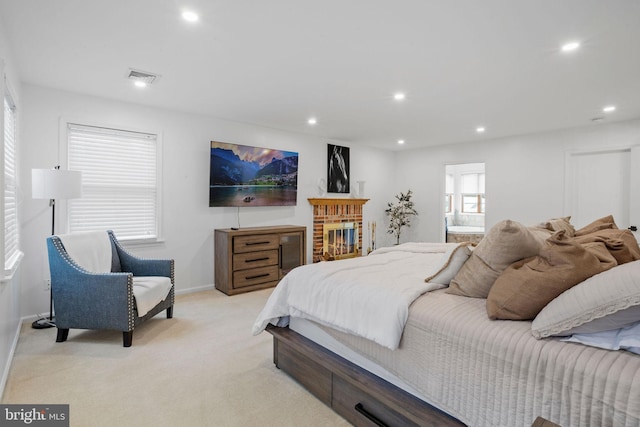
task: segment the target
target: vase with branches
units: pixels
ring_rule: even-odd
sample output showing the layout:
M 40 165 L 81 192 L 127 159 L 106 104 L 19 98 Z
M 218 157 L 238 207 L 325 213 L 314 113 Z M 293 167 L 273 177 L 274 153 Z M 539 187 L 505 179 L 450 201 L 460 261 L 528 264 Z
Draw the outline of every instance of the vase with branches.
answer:
M 396 244 L 399 244 L 402 228 L 406 226 L 410 228 L 410 221 L 412 216 L 418 214 L 414 207 L 414 202 L 411 200 L 413 191 L 409 190 L 405 193 L 400 193 L 395 196 L 396 200 L 395 202 L 388 202 L 388 206 L 385 212 L 389 219 L 389 226 L 387 232 L 394 235 L 396 239 Z

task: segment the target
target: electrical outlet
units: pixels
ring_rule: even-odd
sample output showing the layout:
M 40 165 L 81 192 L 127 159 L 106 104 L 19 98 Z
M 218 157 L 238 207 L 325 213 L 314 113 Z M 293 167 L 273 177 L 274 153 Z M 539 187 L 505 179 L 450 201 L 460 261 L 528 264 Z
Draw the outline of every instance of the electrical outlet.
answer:
M 45 291 L 49 291 L 51 288 L 51 283 L 50 279 L 45 279 L 45 284 L 44 289 Z

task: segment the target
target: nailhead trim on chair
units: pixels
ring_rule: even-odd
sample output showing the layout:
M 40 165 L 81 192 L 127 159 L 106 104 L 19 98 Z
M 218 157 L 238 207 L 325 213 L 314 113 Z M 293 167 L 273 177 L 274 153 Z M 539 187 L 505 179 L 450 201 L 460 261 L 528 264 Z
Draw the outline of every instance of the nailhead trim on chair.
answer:
M 172 286 L 175 286 L 174 280 L 175 272 L 175 260 L 173 259 L 171 259 L 170 266 L 170 273 Z M 173 305 L 175 301 L 175 292 L 171 292 L 171 305 Z
M 75 269 L 83 273 L 92 273 L 87 270 L 83 268 L 74 261 L 69 255 L 66 251 L 63 244 L 61 240 L 58 236 L 52 236 L 52 241 L 61 256 Z
M 129 331 L 133 330 L 135 326 L 134 303 L 134 298 L 132 294 L 133 284 L 133 275 L 129 274 L 128 279 L 127 295 L 128 305 L 128 319 Z

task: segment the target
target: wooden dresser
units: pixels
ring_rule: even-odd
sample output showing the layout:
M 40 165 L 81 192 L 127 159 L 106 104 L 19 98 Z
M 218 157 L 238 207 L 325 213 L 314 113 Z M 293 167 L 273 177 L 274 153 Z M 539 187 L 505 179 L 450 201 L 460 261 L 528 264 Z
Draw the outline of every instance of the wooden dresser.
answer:
M 216 229 L 214 234 L 215 254 L 214 252 L 215 287 L 226 294 L 231 295 L 275 286 L 291 269 L 306 263 L 306 227 L 302 226 L 288 226 L 251 227 L 238 229 Z

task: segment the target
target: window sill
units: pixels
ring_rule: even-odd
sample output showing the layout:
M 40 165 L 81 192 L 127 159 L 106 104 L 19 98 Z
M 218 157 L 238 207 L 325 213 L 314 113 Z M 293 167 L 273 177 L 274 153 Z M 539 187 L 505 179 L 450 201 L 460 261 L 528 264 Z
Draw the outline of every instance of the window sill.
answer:
M 14 279 L 15 274 L 19 268 L 24 255 L 25 254 L 20 250 L 7 270 L 6 268 L 0 280 L 0 283 L 5 283 L 9 282 Z
M 157 246 L 165 244 L 165 240 L 161 238 L 152 238 L 150 239 L 118 239 L 119 242 L 123 244 L 123 246 L 128 247 L 150 247 Z

